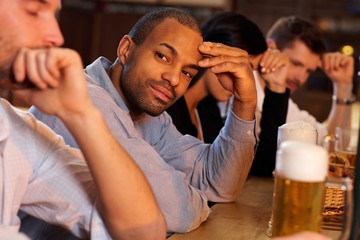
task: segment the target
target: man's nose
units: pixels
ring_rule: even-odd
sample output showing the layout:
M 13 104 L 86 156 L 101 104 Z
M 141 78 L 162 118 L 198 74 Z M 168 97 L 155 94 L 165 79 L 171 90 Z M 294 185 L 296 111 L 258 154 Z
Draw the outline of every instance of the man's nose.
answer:
M 309 72 L 305 69 L 306 70 L 302 70 L 300 74 L 298 76 L 299 85 L 300 85 L 304 84 L 307 80 L 309 76 Z
M 60 28 L 56 19 L 53 20 L 48 22 L 48 23 L 45 30 L 45 39 L 44 39 L 46 46 L 51 47 L 58 47 L 64 44 L 64 38 L 61 32 Z
M 179 84 L 180 79 L 179 72 L 174 70 L 175 69 L 170 69 L 164 73 L 163 74 L 163 79 L 164 79 L 169 82 L 170 85 L 174 87 L 178 86 Z

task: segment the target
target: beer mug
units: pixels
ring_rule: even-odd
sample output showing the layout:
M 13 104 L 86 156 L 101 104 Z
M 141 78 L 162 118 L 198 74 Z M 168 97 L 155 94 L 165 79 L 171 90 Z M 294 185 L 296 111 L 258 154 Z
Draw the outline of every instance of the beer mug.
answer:
M 296 122 L 292 122 L 284 124 L 278 128 L 278 146 L 277 144 L 278 148 L 282 142 L 289 140 L 293 140 L 317 144 L 318 133 L 315 127 L 312 125 L 306 122 L 302 121 L 294 121 Z
M 343 128 L 337 127 L 335 131 L 335 135 L 329 135 L 325 136 L 322 142 L 323 147 L 327 149 L 329 153 L 330 171 L 333 175 L 343 177 L 349 177 L 354 180 L 354 171 L 357 157 L 358 137 L 359 130 L 354 128 Z
M 312 125 L 306 122 L 302 121 L 294 121 L 296 122 L 292 122 L 284 124 L 278 128 L 278 132 L 277 147 L 279 148 L 281 144 L 282 143 L 289 140 L 294 140 L 298 141 L 305 142 L 316 145 L 317 143 L 318 133 L 315 127 Z M 268 228 L 266 232 L 267 236 L 271 237 L 272 235 L 272 219 L 270 219 L 268 223 Z
M 347 178 L 328 179 L 328 152 L 323 148 L 311 143 L 290 140 L 282 143 L 279 147 L 276 158 L 275 180 L 273 200 L 272 223 L 272 236 L 284 236 L 303 231 L 310 231 L 321 232 L 322 224 L 322 215 L 324 208 L 325 190 L 328 185 L 334 186 L 337 185 L 340 189 L 344 189 L 346 207 L 346 214 L 344 218 L 344 227 L 340 239 L 347 239 L 350 231 L 352 214 L 352 187 L 351 180 Z
M 343 158 L 347 160 L 349 162 L 350 166 L 355 167 L 355 162 L 357 153 L 358 137 L 358 129 L 348 128 L 343 128 L 337 127 L 336 129 L 335 142 L 335 151 L 338 156 Z

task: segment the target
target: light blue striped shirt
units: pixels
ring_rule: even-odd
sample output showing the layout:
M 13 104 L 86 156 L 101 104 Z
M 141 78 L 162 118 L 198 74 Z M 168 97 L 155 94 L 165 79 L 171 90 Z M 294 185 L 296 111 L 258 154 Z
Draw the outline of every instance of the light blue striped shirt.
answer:
M 65 145 L 63 139 L 42 123 L 38 121 L 30 114 L 13 107 L 5 100 L 1 99 L 0 104 L 0 219 L 0 227 L 4 231 L 18 232 L 20 225 L 20 221 L 17 215 L 19 210 L 50 223 L 62 226 L 70 230 L 78 237 L 96 239 L 111 239 L 96 209 L 97 192 L 88 168 L 80 152 Z

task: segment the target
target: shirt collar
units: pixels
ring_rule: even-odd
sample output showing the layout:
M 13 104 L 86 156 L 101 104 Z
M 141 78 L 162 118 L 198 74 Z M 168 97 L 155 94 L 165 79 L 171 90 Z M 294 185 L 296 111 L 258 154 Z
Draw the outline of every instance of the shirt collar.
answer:
M 5 107 L 10 107 L 10 104 L 8 103 L 7 106 L 4 104 L 8 102 L 6 101 L 7 100 L 1 98 L 0 103 L 0 142 L 1 142 L 8 138 L 8 137 L 10 133 L 10 129 L 9 120 L 8 120 L 6 112 Z
M 92 64 L 88 65 L 85 69 L 85 73 L 87 74 L 87 80 L 88 82 L 96 85 L 102 88 L 108 92 L 120 108 L 129 113 L 129 110 L 124 101 L 113 84 L 107 72 L 107 70 L 111 67 L 113 63 L 104 57 L 99 57 L 99 58 L 95 60 Z

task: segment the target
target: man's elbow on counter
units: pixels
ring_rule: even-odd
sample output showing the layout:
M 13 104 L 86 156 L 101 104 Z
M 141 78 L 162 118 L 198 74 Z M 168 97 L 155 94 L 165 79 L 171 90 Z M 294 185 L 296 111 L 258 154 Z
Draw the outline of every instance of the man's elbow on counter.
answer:
M 186 233 L 191 231 L 199 227 L 202 222 L 206 221 L 211 211 L 207 206 L 200 208 L 202 209 L 188 207 L 182 211 L 181 212 L 179 216 L 169 215 L 167 216 L 168 232 L 171 233 Z
M 124 227 L 124 223 L 116 223 L 108 221 L 107 226 L 112 239 L 125 240 L 132 240 L 136 239 L 147 240 L 161 240 L 166 239 L 166 229 L 167 229 L 165 220 L 162 214 L 160 212 L 157 217 L 150 222 L 143 224 L 138 224 L 131 227 Z

